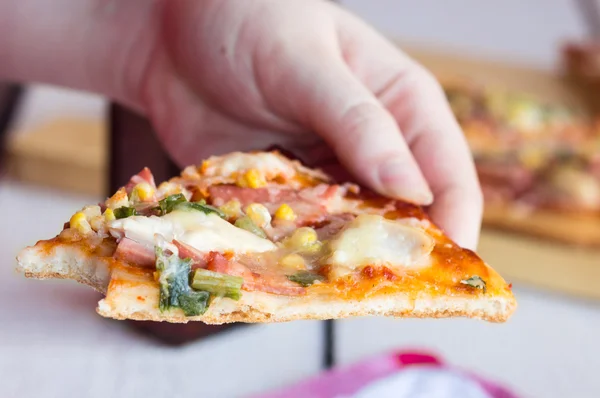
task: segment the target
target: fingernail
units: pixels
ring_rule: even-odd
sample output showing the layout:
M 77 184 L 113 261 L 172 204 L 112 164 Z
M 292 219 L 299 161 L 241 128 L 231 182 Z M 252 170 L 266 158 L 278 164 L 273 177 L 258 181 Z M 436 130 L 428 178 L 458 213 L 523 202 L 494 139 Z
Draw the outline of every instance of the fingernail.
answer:
M 421 205 L 430 205 L 433 201 L 433 195 L 426 182 L 415 167 L 400 159 L 390 159 L 381 165 L 379 169 L 379 176 L 383 192 L 387 195 Z

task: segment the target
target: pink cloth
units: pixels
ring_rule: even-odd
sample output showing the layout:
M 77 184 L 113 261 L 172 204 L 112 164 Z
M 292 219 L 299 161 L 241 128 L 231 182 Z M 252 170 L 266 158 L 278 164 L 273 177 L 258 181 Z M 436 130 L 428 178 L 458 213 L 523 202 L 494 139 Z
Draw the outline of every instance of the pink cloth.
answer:
M 377 356 L 347 367 L 337 368 L 305 381 L 278 391 L 256 396 L 253 398 L 299 398 L 303 397 L 320 398 L 329 398 L 350 397 L 365 390 L 365 388 L 409 370 L 434 370 L 434 372 L 425 372 L 416 379 L 414 377 L 410 380 L 419 380 L 418 384 L 426 387 L 430 390 L 435 387 L 436 380 L 440 381 L 439 375 L 447 374 L 457 380 L 467 381 L 481 392 L 480 396 L 486 395 L 491 398 L 518 398 L 513 393 L 487 380 L 444 364 L 435 356 L 423 353 L 403 352 L 397 352 L 389 354 Z M 444 380 L 444 386 L 447 390 L 448 381 Z

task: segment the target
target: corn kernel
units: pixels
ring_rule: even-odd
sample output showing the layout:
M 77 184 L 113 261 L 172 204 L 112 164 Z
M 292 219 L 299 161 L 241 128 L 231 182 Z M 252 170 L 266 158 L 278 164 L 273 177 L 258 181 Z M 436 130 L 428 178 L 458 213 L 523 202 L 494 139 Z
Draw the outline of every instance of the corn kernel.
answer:
M 242 175 L 238 176 L 237 180 L 237 184 L 242 187 L 246 187 L 255 189 L 265 187 L 267 183 L 263 175 L 256 169 L 250 169 Z
M 92 229 L 97 232 L 103 228 L 105 224 L 105 219 L 102 215 L 98 215 L 98 216 L 93 217 L 90 219 L 88 221 Z
M 104 213 L 104 217 L 106 222 L 112 221 L 116 219 L 116 218 L 112 209 L 108 208 L 107 208 Z
M 133 189 L 132 194 L 132 199 L 137 197 L 142 201 L 148 201 L 153 199 L 155 194 L 155 190 L 149 183 L 145 182 L 141 182 L 136 185 Z
M 77 212 L 71 217 L 70 222 L 70 227 L 75 229 L 80 233 L 84 235 L 93 231 L 83 212 Z
M 231 219 L 233 218 L 237 218 L 241 216 L 242 216 L 241 204 L 238 199 L 233 199 L 220 206 L 219 208 L 225 215 L 226 217 Z
M 200 173 L 203 174 L 204 174 L 206 170 L 207 170 L 209 166 L 209 162 L 208 160 L 204 160 L 201 165 L 200 168 Z
M 288 205 L 284 203 L 277 209 L 274 215 L 276 219 L 290 221 L 294 221 L 297 217 L 295 213 L 292 208 Z
M 120 188 L 111 198 L 107 199 L 105 203 L 108 208 L 113 209 L 119 208 L 122 207 L 128 207 L 129 205 L 129 201 L 127 193 L 124 188 Z
M 303 227 L 296 230 L 289 239 L 288 244 L 293 248 L 299 249 L 302 248 L 306 248 L 316 243 L 318 238 L 317 234 L 315 230 L 309 227 Z
M 85 216 L 88 221 L 97 216 L 101 216 L 101 211 L 100 206 L 96 205 L 93 205 L 89 206 L 85 206 L 81 211 Z
M 321 251 L 322 250 L 324 245 L 323 244 L 321 241 L 315 241 L 314 243 L 310 244 L 301 250 L 305 253 L 314 254 L 315 254 Z
M 306 265 L 303 257 L 296 253 L 292 253 L 282 257 L 279 261 L 279 264 L 286 269 L 291 270 L 297 271 L 306 269 Z
M 544 151 L 539 149 L 529 149 L 519 153 L 519 158 L 526 167 L 530 169 L 536 169 L 540 167 L 545 163 L 546 157 Z
M 255 224 L 261 228 L 264 228 L 271 223 L 271 216 L 268 210 L 264 205 L 257 203 L 252 203 L 245 208 L 245 213 Z

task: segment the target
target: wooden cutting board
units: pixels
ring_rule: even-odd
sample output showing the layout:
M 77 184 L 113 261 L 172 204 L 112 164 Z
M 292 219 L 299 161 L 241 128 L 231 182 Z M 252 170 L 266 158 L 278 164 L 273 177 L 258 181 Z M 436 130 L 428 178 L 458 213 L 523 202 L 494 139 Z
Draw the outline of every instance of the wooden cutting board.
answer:
M 67 118 L 62 118 L 42 124 L 30 131 L 21 131 L 13 132 L 9 137 L 7 148 L 7 172 L 10 177 L 20 181 L 67 191 L 98 196 L 104 196 L 106 192 L 107 174 L 107 137 L 106 124 L 103 120 Z

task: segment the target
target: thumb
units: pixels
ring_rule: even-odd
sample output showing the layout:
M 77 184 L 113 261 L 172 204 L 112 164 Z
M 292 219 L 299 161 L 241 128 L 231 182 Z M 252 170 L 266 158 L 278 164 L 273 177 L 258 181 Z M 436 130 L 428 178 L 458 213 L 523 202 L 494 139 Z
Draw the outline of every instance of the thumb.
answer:
M 316 131 L 332 148 L 339 160 L 359 182 L 384 195 L 423 205 L 429 205 L 433 200 L 433 195 L 395 120 L 377 99 L 352 73 L 343 62 L 318 63 L 311 77 L 311 81 L 307 82 L 308 113 L 305 117 Z

